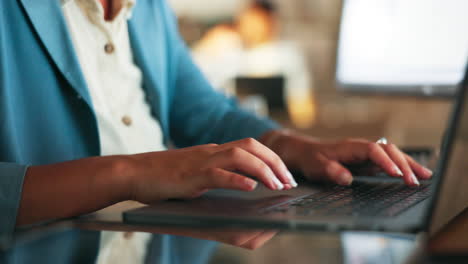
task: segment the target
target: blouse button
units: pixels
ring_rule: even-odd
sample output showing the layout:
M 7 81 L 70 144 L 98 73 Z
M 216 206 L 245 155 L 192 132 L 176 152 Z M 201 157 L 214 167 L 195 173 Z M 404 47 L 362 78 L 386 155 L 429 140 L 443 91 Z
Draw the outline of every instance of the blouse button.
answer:
M 114 52 L 115 48 L 113 44 L 111 43 L 107 43 L 106 45 L 105 43 L 104 49 L 107 54 L 112 54 Z
M 125 116 L 123 116 L 121 120 L 124 125 L 129 126 L 132 124 L 132 121 L 131 117 L 127 116 L 126 114 Z

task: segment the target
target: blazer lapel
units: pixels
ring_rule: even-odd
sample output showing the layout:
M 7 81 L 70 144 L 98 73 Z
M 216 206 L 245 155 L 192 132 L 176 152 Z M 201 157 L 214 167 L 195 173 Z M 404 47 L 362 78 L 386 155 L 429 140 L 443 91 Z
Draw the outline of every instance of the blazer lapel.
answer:
M 91 108 L 91 102 L 85 79 L 83 75 L 68 32 L 65 20 L 62 13 L 59 0 L 19 0 L 23 7 L 41 41 L 47 50 L 51 58 L 65 78 L 75 90 L 88 104 Z

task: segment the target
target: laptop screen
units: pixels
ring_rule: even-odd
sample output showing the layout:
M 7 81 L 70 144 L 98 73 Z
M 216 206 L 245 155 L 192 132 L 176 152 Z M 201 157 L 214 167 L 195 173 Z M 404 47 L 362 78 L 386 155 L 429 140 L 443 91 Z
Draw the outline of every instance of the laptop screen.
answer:
M 468 57 L 468 35 L 465 31 L 468 27 L 468 16 L 466 12 L 468 8 L 468 1 L 464 0 L 344 0 L 343 5 L 338 51 L 336 78 L 341 88 L 350 91 L 397 93 L 440 96 L 449 96 L 454 94 L 458 83 L 462 80 L 465 62 L 464 58 Z
M 461 88 L 458 94 L 457 100 L 451 122 L 450 122 L 438 166 L 435 182 L 438 192 L 434 197 L 434 210 L 432 211 L 431 224 L 429 229 L 431 234 L 438 230 L 451 219 L 468 207 L 468 192 L 466 191 L 468 187 L 468 68 Z

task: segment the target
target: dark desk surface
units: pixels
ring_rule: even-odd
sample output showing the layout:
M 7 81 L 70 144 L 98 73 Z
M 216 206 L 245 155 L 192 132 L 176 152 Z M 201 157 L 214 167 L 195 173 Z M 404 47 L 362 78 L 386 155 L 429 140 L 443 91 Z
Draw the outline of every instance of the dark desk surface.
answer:
M 39 238 L 43 235 L 53 232 L 59 232 L 72 228 L 77 228 L 89 230 L 98 230 L 132 232 L 148 232 L 160 234 L 169 234 L 196 237 L 225 242 L 214 255 L 211 263 L 294 263 L 344 263 L 341 235 L 337 233 L 297 232 L 280 232 L 265 244 L 254 250 L 248 250 L 228 245 L 237 238 L 239 233 L 247 233 L 252 231 L 230 230 L 197 230 L 137 225 L 123 223 L 121 211 L 139 207 L 144 205 L 134 202 L 123 202 L 81 218 L 59 222 L 19 232 L 18 241 L 25 241 Z M 468 208 L 446 226 L 443 230 L 430 239 L 425 244 L 426 252 L 442 255 L 458 255 L 463 254 L 468 255 Z M 421 248 L 422 243 L 414 243 L 415 248 Z M 464 259 L 467 264 L 468 259 Z

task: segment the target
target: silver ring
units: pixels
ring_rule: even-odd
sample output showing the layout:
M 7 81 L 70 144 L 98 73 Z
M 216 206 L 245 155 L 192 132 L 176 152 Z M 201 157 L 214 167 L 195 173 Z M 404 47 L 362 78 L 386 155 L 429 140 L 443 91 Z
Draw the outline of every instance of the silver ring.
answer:
M 388 143 L 388 141 L 386 137 L 383 137 L 376 141 L 377 144 L 387 145 Z

